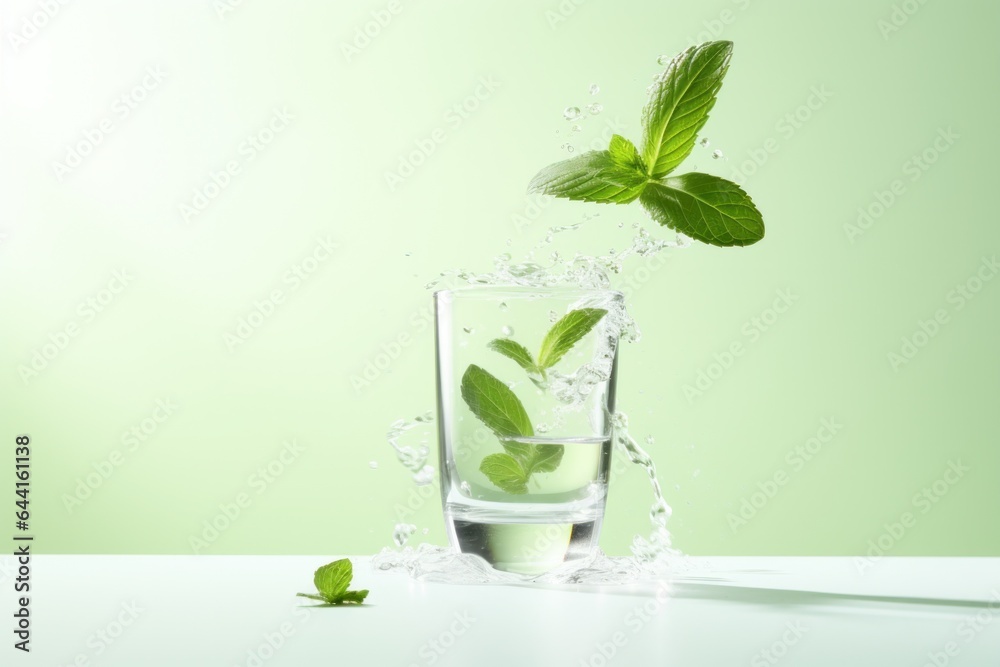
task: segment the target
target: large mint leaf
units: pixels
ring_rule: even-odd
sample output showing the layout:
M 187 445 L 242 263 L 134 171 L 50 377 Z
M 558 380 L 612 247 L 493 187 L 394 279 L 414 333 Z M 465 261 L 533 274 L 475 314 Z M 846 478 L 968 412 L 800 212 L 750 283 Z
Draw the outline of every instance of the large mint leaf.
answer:
M 521 402 L 507 385 L 477 365 L 469 365 L 463 376 L 461 386 L 461 394 L 466 403 L 475 416 L 480 420 L 501 439 L 505 437 L 532 436 L 534 432 L 529 418 Z
M 716 176 L 699 173 L 690 173 L 681 176 L 669 178 L 660 183 L 650 183 L 644 191 L 640 200 L 651 216 L 658 222 L 698 240 L 718 246 L 745 246 L 760 240 L 764 235 L 764 224 L 760 213 L 747 193 L 736 184 Z
M 529 192 L 541 193 L 574 200 L 604 203 L 627 203 L 637 199 L 648 177 L 638 168 L 621 164 L 614 159 L 608 150 L 587 152 L 579 156 L 555 163 L 543 169 L 534 177 L 529 185 Z
M 484 458 L 480 465 L 481 472 L 494 484 L 507 493 L 516 494 L 523 494 L 527 492 L 527 482 L 530 475 L 515 458 L 506 453 L 495 453 Z
M 732 42 L 716 41 L 693 46 L 674 58 L 655 84 L 642 116 L 644 131 L 642 153 L 649 177 L 659 179 L 673 171 L 690 153 L 695 143 L 697 134 L 706 122 L 728 68 L 732 52 Z
M 588 333 L 607 312 L 605 309 L 585 308 L 571 311 L 554 324 L 544 338 L 538 358 L 538 367 L 545 369 L 552 367 L 578 342 Z

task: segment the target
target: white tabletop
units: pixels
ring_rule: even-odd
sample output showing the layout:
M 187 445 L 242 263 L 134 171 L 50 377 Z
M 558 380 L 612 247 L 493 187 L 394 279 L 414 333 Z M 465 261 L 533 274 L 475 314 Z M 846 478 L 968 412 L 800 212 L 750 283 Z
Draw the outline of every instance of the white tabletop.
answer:
M 870 665 L 1000 666 L 1000 559 L 924 558 L 885 558 L 864 569 L 851 558 L 693 558 L 696 572 L 673 584 L 668 597 L 660 584 L 605 587 L 476 586 L 418 582 L 398 573 L 374 572 L 366 557 L 355 557 L 355 587 L 371 589 L 369 600 L 363 607 L 309 608 L 310 602 L 293 594 L 312 591 L 312 571 L 335 556 L 84 556 L 34 556 L 31 565 L 31 654 L 16 651 L 8 628 L 0 665 L 96 665 L 144 667 L 163 665 L 259 666 L 302 665 L 444 666 L 587 665 L 825 666 Z M 0 611 L 10 627 L 15 605 L 13 560 L 0 560 Z

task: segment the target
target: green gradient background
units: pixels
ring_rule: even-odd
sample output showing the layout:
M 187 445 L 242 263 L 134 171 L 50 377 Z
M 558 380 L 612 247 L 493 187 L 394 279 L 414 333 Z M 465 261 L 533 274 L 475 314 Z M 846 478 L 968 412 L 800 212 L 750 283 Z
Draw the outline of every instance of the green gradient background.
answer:
M 698 148 L 686 164 L 726 176 L 772 136 L 780 149 L 746 182 L 768 225 L 765 241 L 744 251 L 697 246 L 675 252 L 651 276 L 627 266 L 622 279 L 646 280 L 630 299 L 645 338 L 621 352 L 620 400 L 638 436 L 654 435 L 653 453 L 671 505 L 676 546 L 692 554 L 861 555 L 906 510 L 918 520 L 889 551 L 892 555 L 1000 555 L 997 412 L 1000 381 L 1000 280 L 991 281 L 963 310 L 953 313 L 947 294 L 1000 249 L 995 207 L 997 78 L 999 5 L 984 1 L 928 2 L 886 40 L 876 24 L 892 14 L 893 2 L 584 2 L 553 27 L 554 2 L 452 3 L 402 0 L 402 12 L 350 63 L 339 48 L 384 3 L 282 3 L 252 0 L 220 19 L 207 2 L 69 4 L 18 53 L 7 36 L 36 5 L 24 1 L 4 3 L 0 124 L 1 439 L 28 431 L 35 442 L 31 507 L 38 552 L 191 553 L 189 538 L 241 491 L 253 502 L 203 553 L 369 553 L 389 544 L 396 511 L 411 489 L 383 439 L 390 422 L 434 406 L 432 335 L 419 321 L 431 300 L 423 285 L 445 267 L 484 269 L 503 248 L 522 255 L 552 227 L 600 212 L 572 241 L 588 252 L 622 247 L 642 210 L 553 202 L 526 228 L 512 220 L 526 209 L 525 184 L 538 168 L 565 155 L 562 143 L 588 144 L 617 116 L 624 135 L 639 140 L 639 114 L 658 54 L 675 54 L 730 10 L 718 36 L 736 42 L 733 64 L 706 130 L 711 149 Z M 50 165 L 142 77 L 146 65 L 161 65 L 168 79 L 61 184 Z M 296 119 L 189 225 L 177 207 L 232 157 L 245 136 L 264 126 L 275 107 L 287 107 Z M 903 171 L 903 164 L 949 126 L 961 137 L 863 236 L 850 243 L 843 228 Z M 27 385 L 17 371 L 118 268 L 127 268 L 135 280 Z M 632 534 L 644 529 L 649 488 L 638 469 L 615 477 L 602 543 L 608 552 L 625 553 Z M 829 416 L 844 428 L 747 523 L 734 532 L 727 518 L 811 436 Z M 697 401 L 682 391 L 767 308 L 782 288 L 799 298 Z M 383 175 L 436 126 L 446 127 L 446 140 L 406 183 L 390 192 Z M 246 343 L 231 353 L 223 338 L 273 288 L 286 288 L 287 300 Z M 886 358 L 939 307 L 953 317 L 911 362 L 894 372 Z M 68 513 L 61 498 L 116 448 L 125 461 L 81 506 Z M 330 235 L 339 248 L 300 288 L 290 293 L 281 276 L 312 250 L 319 235 Z M 136 452 L 125 451 L 121 434 L 150 415 L 158 397 L 180 407 Z M 247 480 L 293 437 L 306 450 L 259 496 Z M 413 337 L 385 374 L 359 391 L 350 380 L 402 333 Z M 491 75 L 501 87 L 458 127 L 447 126 L 442 115 Z M 911 499 L 958 459 L 971 470 L 926 512 Z M 807 101 L 814 85 L 833 94 L 792 137 L 781 135 L 776 123 Z M 588 103 L 592 81 L 605 111 L 570 138 L 561 110 Z M 412 517 L 434 543 L 444 541 L 437 494 Z M 722 149 L 729 162 L 710 160 L 712 148 Z

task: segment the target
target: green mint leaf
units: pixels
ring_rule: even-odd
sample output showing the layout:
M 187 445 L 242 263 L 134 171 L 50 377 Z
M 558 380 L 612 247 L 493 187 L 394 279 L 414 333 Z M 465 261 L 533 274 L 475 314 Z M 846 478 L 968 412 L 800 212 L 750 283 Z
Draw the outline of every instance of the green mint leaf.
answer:
M 612 160 L 619 165 L 630 168 L 640 173 L 645 173 L 645 168 L 643 160 L 637 148 L 632 142 L 618 134 L 614 134 L 610 141 L 608 152 Z
M 317 569 L 314 575 L 314 584 L 321 595 L 329 601 L 340 597 L 346 592 L 353 577 L 353 568 L 350 560 L 345 558 L 334 561 Z
M 536 374 L 540 373 L 531 354 L 524 346 L 510 339 L 495 339 L 488 344 L 488 348 L 497 352 L 515 361 L 519 366 L 530 374 L 534 373 Z
M 538 366 L 543 369 L 547 369 L 553 366 L 606 315 L 607 311 L 603 309 L 585 308 L 572 311 L 555 323 L 544 338 L 538 358 Z
M 560 463 L 564 453 L 564 445 L 535 445 L 536 453 L 530 471 L 532 473 L 541 472 L 539 473 L 552 472 L 557 468 Z
M 346 603 L 362 603 L 368 594 L 368 590 L 354 591 L 347 590 L 353 577 L 353 567 L 351 561 L 345 558 L 337 560 L 322 566 L 315 571 L 313 580 L 319 594 L 297 593 L 298 597 L 303 597 L 322 602 L 326 605 L 338 605 Z
M 502 441 L 501 444 L 506 452 L 518 461 L 525 470 L 530 470 L 531 464 L 535 457 L 536 453 L 534 445 L 527 443 L 521 443 L 513 441 Z
M 504 453 L 495 453 L 484 458 L 480 465 L 480 470 L 494 484 L 505 492 L 513 494 L 523 494 L 527 492 L 527 483 L 529 475 L 518 461 L 513 457 Z
M 359 604 L 363 602 L 370 592 L 366 589 L 362 590 L 345 592 L 334 604 L 353 603 Z
M 693 46 L 674 58 L 661 75 L 652 92 L 642 115 L 644 132 L 642 153 L 649 177 L 659 179 L 673 171 L 690 153 L 695 143 L 697 134 L 706 122 L 728 68 L 733 48 L 732 41 L 715 41 Z
M 680 176 L 669 178 L 660 183 L 649 183 L 640 200 L 643 206 L 656 221 L 700 241 L 719 246 L 747 246 L 759 240 L 764 236 L 764 225 L 761 214 L 756 208 L 748 194 L 736 184 L 715 176 L 698 173 L 691 173 Z
M 534 432 L 531 423 L 522 403 L 506 384 L 478 366 L 470 365 L 464 373 L 461 384 L 461 394 L 472 413 L 497 435 L 502 441 L 504 437 L 533 436 Z
M 574 200 L 603 203 L 629 203 L 638 197 L 648 179 L 645 173 L 638 167 L 626 166 L 615 161 L 609 151 L 589 151 L 576 157 L 549 165 L 538 173 L 529 184 L 529 192 L 546 194 Z

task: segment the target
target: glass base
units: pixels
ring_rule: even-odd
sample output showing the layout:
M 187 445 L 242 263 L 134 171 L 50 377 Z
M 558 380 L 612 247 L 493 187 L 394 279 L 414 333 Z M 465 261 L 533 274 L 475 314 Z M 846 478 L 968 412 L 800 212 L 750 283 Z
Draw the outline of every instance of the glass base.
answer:
M 459 519 L 446 514 L 446 524 L 451 544 L 461 552 L 480 556 L 498 570 L 528 575 L 538 575 L 553 569 L 568 561 L 587 557 L 595 550 L 600 530 L 600 521 L 593 520 L 570 523 L 540 523 L 492 522 Z

